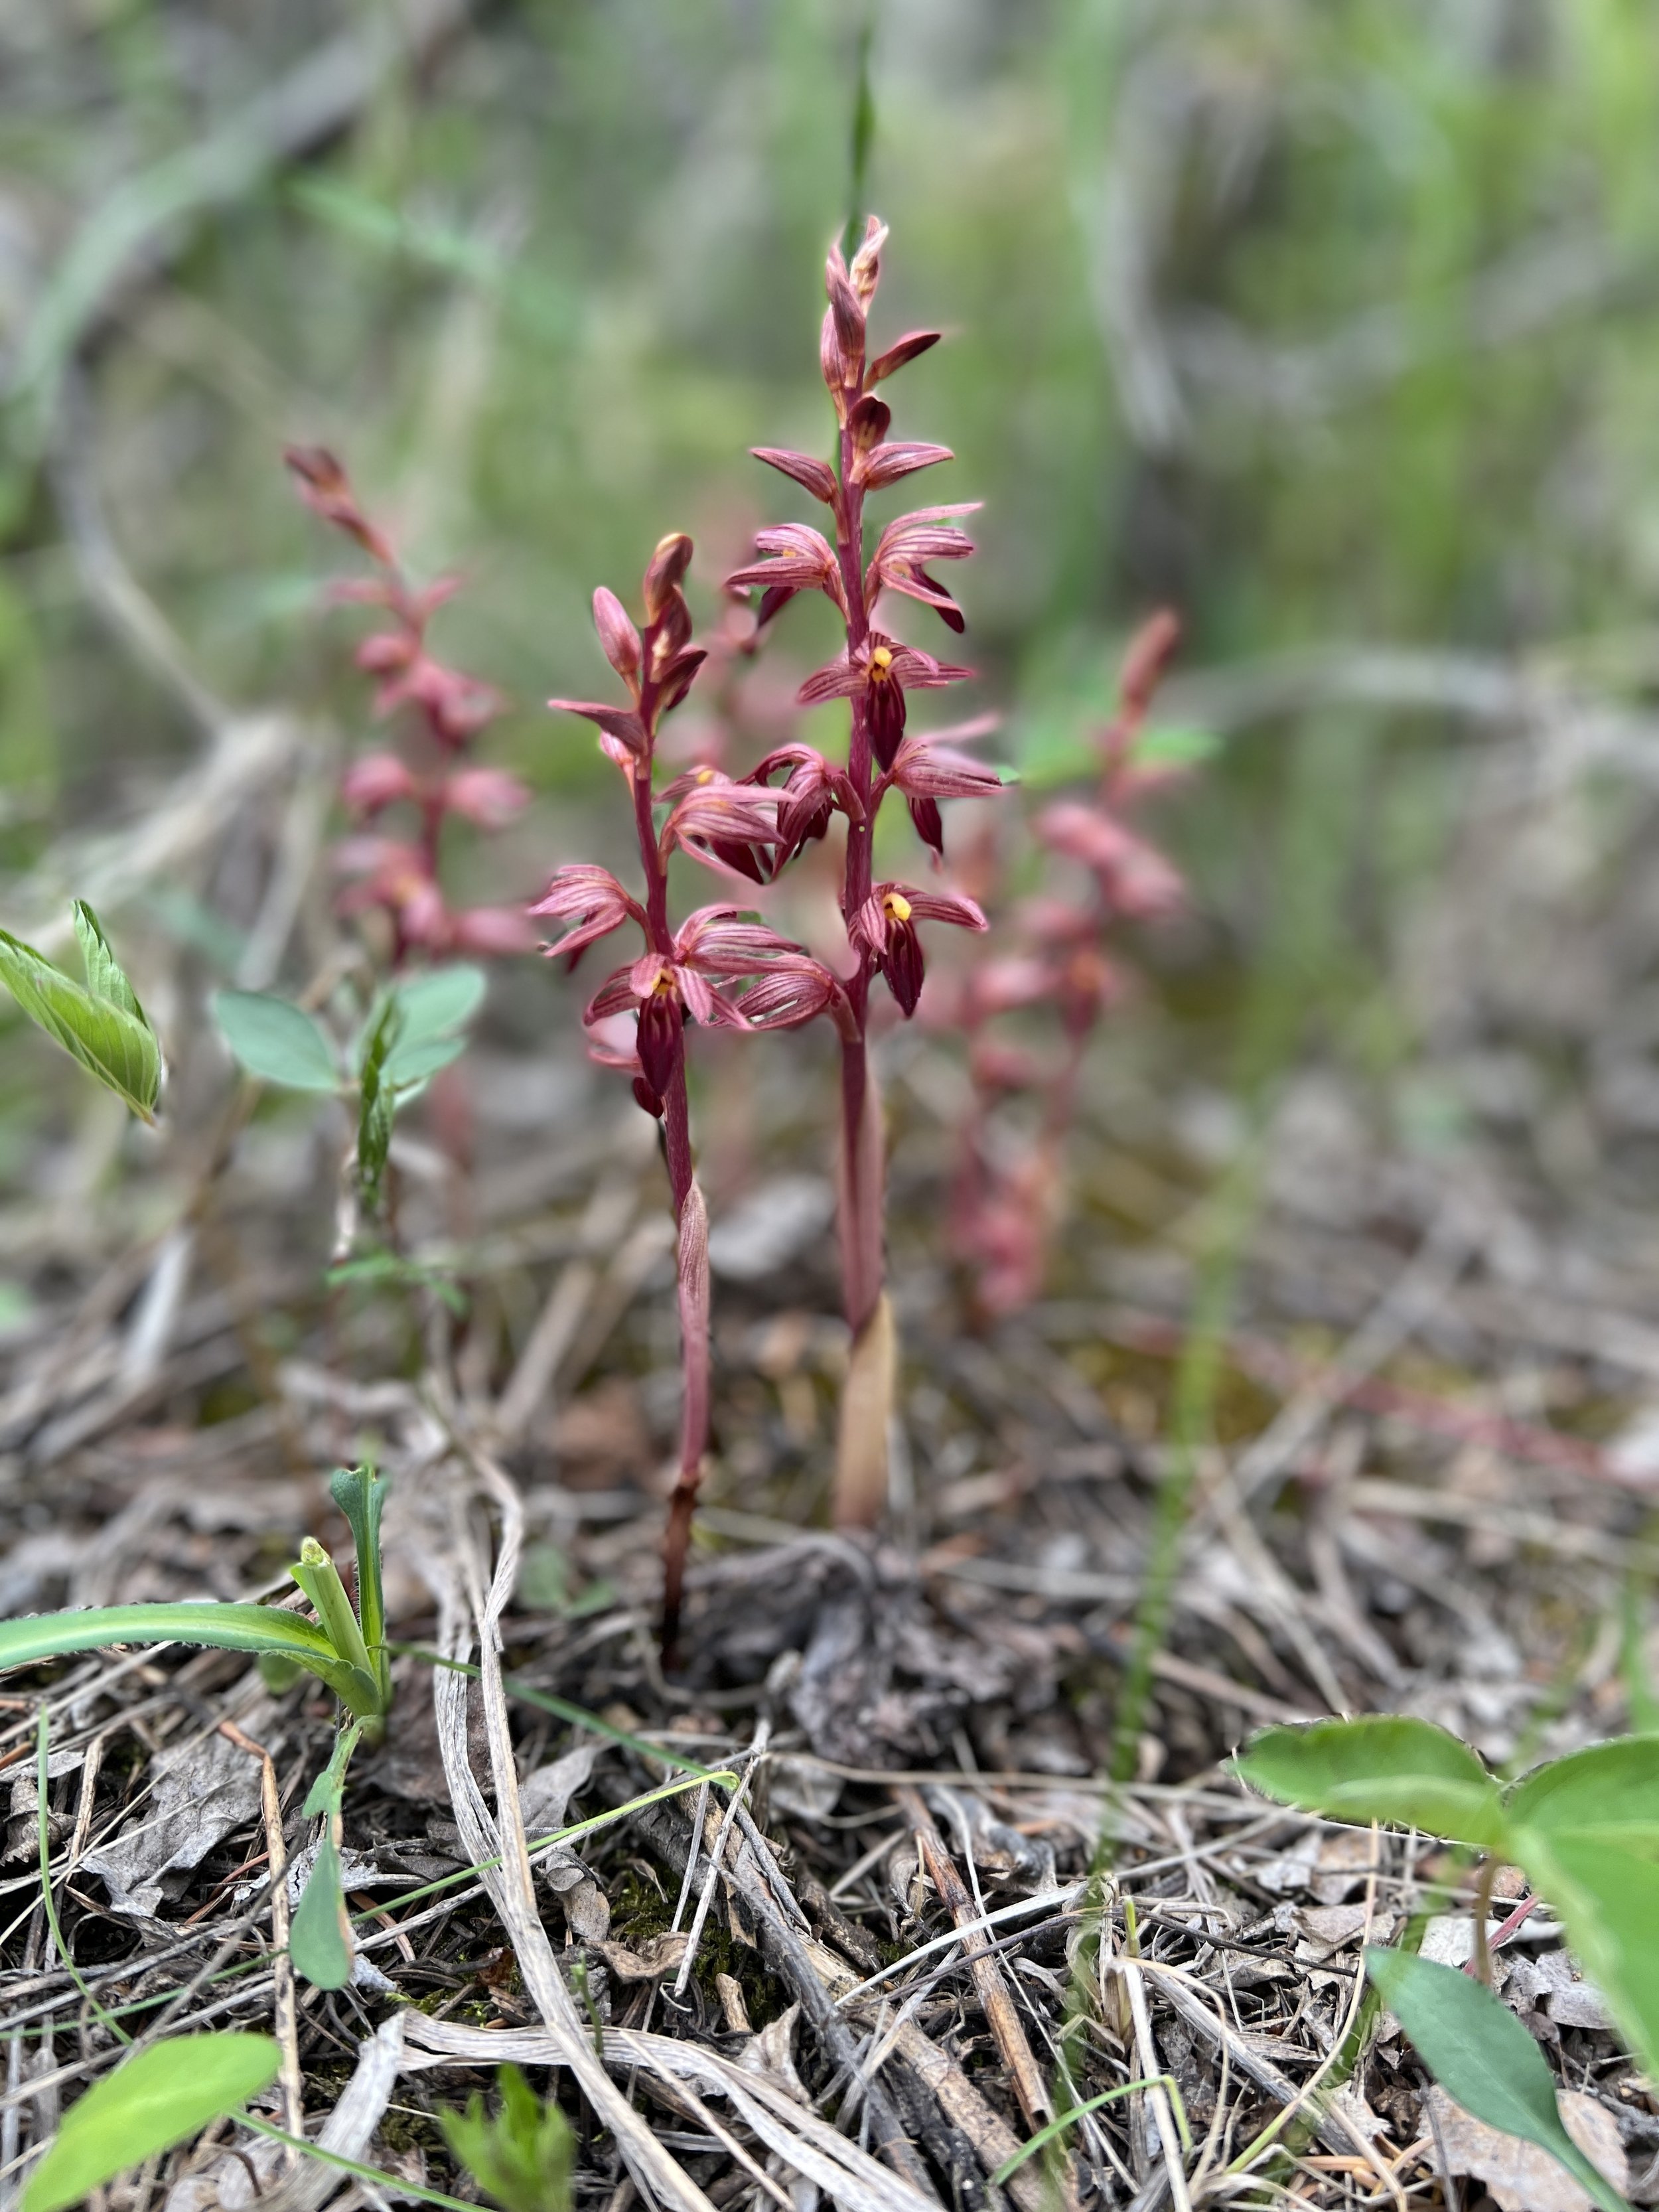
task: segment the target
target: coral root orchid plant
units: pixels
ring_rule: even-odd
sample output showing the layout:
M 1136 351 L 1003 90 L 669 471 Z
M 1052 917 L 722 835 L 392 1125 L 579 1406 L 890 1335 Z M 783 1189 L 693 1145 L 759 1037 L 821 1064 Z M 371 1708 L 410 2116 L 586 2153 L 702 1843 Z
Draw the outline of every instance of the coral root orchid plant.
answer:
M 835 542 L 805 524 L 787 523 L 757 533 L 758 560 L 727 578 L 728 590 L 761 592 L 757 617 L 763 626 L 798 592 L 822 592 L 844 623 L 845 647 L 799 688 L 802 705 L 847 698 L 851 728 L 845 766 L 801 744 L 776 750 L 750 773 L 758 785 L 781 777 L 778 834 L 769 852 L 748 854 L 750 873 L 775 872 L 840 811 L 847 823 L 840 902 L 850 966 L 837 1001 L 842 1116 L 838 1185 L 844 1309 L 854 1340 L 838 1444 L 835 1514 L 842 1525 L 871 1525 L 884 1505 L 896 1340 L 884 1280 L 884 1146 L 870 1042 L 872 985 L 878 975 L 905 1018 L 915 1012 L 926 969 L 919 923 L 933 921 L 983 931 L 986 918 L 971 897 L 874 878 L 873 845 L 878 811 L 891 792 L 904 797 L 915 831 L 939 863 L 943 857 L 942 799 L 986 797 L 1001 789 L 1000 775 L 959 749 L 992 726 L 986 720 L 925 736 L 907 732 L 908 694 L 963 682 L 974 672 L 902 641 L 881 625 L 890 594 L 931 607 L 952 632 L 962 632 L 965 618 L 931 565 L 965 558 L 974 548 L 957 522 L 975 504 L 923 507 L 887 522 L 872 550 L 866 546 L 866 497 L 953 457 L 946 447 L 890 439 L 891 411 L 876 388 L 938 342 L 938 331 L 913 331 L 872 356 L 867 330 L 887 228 L 872 216 L 849 265 L 837 247 L 829 256 L 819 360 L 839 428 L 834 465 L 793 452 L 757 447 L 756 456 L 799 484 L 829 510 Z
M 385 532 L 365 513 L 340 462 L 325 448 L 290 448 L 285 456 L 306 503 L 367 554 L 374 573 L 333 584 L 331 600 L 375 609 L 382 622 L 357 647 L 356 663 L 375 678 L 374 710 L 383 718 L 403 714 L 402 750 L 373 750 L 349 763 L 340 792 L 355 831 L 335 848 L 335 866 L 349 879 L 337 902 L 342 915 L 380 916 L 369 946 L 382 981 L 344 1051 L 308 1011 L 267 993 L 220 991 L 213 1013 L 234 1055 L 254 1078 L 290 1089 L 335 1094 L 356 1110 L 357 1139 L 347 1165 L 337 1258 L 346 1264 L 363 1224 L 392 1222 L 387 1168 L 396 1112 L 465 1048 L 465 1028 L 483 997 L 485 977 L 464 955 L 506 955 L 532 950 L 535 933 L 518 907 L 452 905 L 441 882 L 441 848 L 452 818 L 489 832 L 507 828 L 531 796 L 518 778 L 470 758 L 477 738 L 501 708 L 495 690 L 438 659 L 426 635 L 434 612 L 457 588 L 452 578 L 419 590 L 411 584 Z M 384 819 L 398 812 L 410 818 L 406 835 L 387 834 Z
M 642 898 L 593 864 L 562 866 L 532 913 L 568 925 L 548 952 L 573 957 L 618 927 L 638 929 L 641 951 L 605 979 L 585 1012 L 597 1055 L 632 1073 L 637 1103 L 661 1122 L 678 1235 L 684 1394 L 678 1473 L 665 1539 L 665 1644 L 672 1648 L 690 1520 L 708 1431 L 708 1285 L 706 1212 L 694 1170 L 686 1089 L 684 1025 L 778 1030 L 828 1017 L 841 1048 L 840 1230 L 846 1314 L 854 1340 L 838 1448 L 836 1517 L 854 1525 L 873 1523 L 884 1501 L 895 1341 L 884 1278 L 884 1134 L 869 1048 L 872 985 L 879 975 L 905 1018 L 915 1012 L 926 970 L 919 923 L 935 921 L 982 931 L 986 918 L 969 897 L 874 877 L 872 833 L 883 799 L 899 792 L 926 846 L 943 855 L 942 799 L 996 793 L 1001 778 L 959 749 L 989 723 L 925 736 L 907 732 L 908 693 L 948 686 L 972 672 L 901 641 L 876 623 L 884 594 L 900 594 L 933 608 L 954 631 L 964 619 L 928 564 L 964 557 L 973 548 L 956 521 L 967 507 L 923 508 L 888 523 L 872 551 L 866 545 L 865 497 L 951 456 L 944 447 L 890 441 L 890 411 L 875 388 L 936 342 L 938 332 L 914 331 L 872 357 L 866 331 L 887 230 L 873 217 L 851 263 L 831 249 L 820 359 L 839 427 L 834 462 L 767 447 L 756 453 L 830 509 L 835 539 L 798 522 L 761 531 L 756 562 L 726 579 L 730 595 L 760 594 L 742 649 L 800 592 L 823 592 L 842 617 L 845 647 L 800 687 L 800 704 L 848 700 L 851 732 L 844 763 L 799 742 L 775 748 L 740 781 L 706 763 L 657 787 L 656 769 L 661 719 L 684 700 L 702 662 L 681 586 L 693 550 L 684 534 L 664 538 L 644 574 L 642 630 L 608 589 L 595 592 L 594 620 L 606 658 L 630 696 L 627 705 L 560 698 L 552 706 L 589 719 L 629 787 L 642 878 Z M 840 814 L 846 826 L 841 904 L 848 957 L 840 975 L 733 903 L 702 908 L 676 927 L 670 919 L 668 862 L 677 848 L 738 883 L 768 884 Z
M 341 796 L 359 831 L 336 848 L 336 866 L 349 880 L 338 902 L 343 914 L 380 911 L 389 924 L 393 969 L 416 956 L 428 959 L 528 951 L 534 939 L 521 909 L 495 905 L 456 909 L 447 899 L 440 876 L 441 851 L 447 821 L 457 817 L 488 832 L 506 828 L 529 800 L 529 791 L 516 777 L 471 758 L 477 737 L 501 710 L 501 697 L 491 687 L 444 664 L 427 639 L 432 616 L 459 587 L 449 576 L 418 590 L 410 583 L 387 535 L 365 513 L 340 462 L 325 448 L 295 448 L 285 455 L 305 502 L 366 553 L 374 573 L 331 586 L 332 601 L 374 608 L 383 621 L 356 648 L 356 664 L 376 678 L 374 706 L 378 717 L 405 716 L 402 749 L 372 751 L 353 761 L 342 781 Z M 404 835 L 388 834 L 383 821 L 396 809 L 410 817 Z
M 677 1632 L 690 1528 L 708 1433 L 709 1289 L 707 1209 L 694 1170 L 686 1083 L 684 1025 L 783 1026 L 808 1019 L 842 994 L 836 980 L 790 941 L 730 903 L 703 906 L 675 926 L 669 908 L 669 860 L 677 849 L 729 877 L 729 852 L 768 844 L 778 835 L 779 795 L 738 784 L 710 766 L 694 768 L 657 787 L 656 759 L 662 719 L 683 701 L 706 655 L 690 644 L 691 619 L 681 585 L 694 552 L 690 538 L 674 532 L 659 542 L 643 575 L 641 630 L 609 589 L 594 592 L 594 620 L 605 655 L 630 696 L 628 706 L 557 698 L 550 704 L 596 723 L 603 748 L 628 787 L 644 892 L 637 898 L 605 869 L 588 863 L 561 866 L 532 913 L 568 926 L 548 951 L 575 959 L 593 942 L 625 926 L 639 932 L 640 952 L 604 979 L 584 1013 L 595 1057 L 631 1073 L 636 1103 L 659 1122 L 677 1225 L 678 1295 L 684 1386 L 678 1463 L 665 1545 L 664 1647 L 672 1653 Z
M 1085 1054 L 1096 1027 L 1124 988 L 1115 943 L 1125 925 L 1164 920 L 1184 904 L 1184 884 L 1173 866 L 1130 823 L 1137 805 L 1184 771 L 1142 750 L 1146 714 L 1180 637 L 1176 616 L 1160 610 L 1132 638 L 1120 673 L 1116 711 L 1094 739 L 1100 767 L 1092 788 L 1048 801 L 1036 811 L 1032 832 L 1052 861 L 1047 881 L 1014 911 L 1004 947 L 951 982 L 927 1015 L 967 1035 L 973 1103 L 961 1127 L 950 1218 L 950 1242 L 958 1261 L 973 1273 L 977 1304 L 988 1319 L 1017 1310 L 1040 1295 L 1061 1193 L 1066 1143 L 1077 1111 Z M 1002 1034 L 1001 1017 L 1044 1008 L 1062 1032 L 1060 1054 L 1035 1053 Z M 1001 1124 L 1000 1108 L 1022 1092 L 1041 1102 L 1036 1129 L 1022 1139 Z

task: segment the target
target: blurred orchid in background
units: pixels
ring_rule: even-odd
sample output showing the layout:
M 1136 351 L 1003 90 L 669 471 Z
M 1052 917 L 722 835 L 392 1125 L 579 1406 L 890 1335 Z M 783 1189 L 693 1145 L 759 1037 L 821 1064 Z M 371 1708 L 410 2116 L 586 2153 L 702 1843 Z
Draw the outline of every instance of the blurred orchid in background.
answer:
M 490 833 L 507 827 L 530 799 L 527 787 L 507 772 L 470 762 L 471 749 L 502 704 L 493 688 L 442 663 L 431 651 L 426 636 L 431 617 L 459 588 L 451 577 L 419 590 L 410 585 L 388 537 L 363 511 L 341 463 L 325 448 L 294 447 L 285 456 L 305 503 L 362 550 L 377 573 L 331 586 L 331 601 L 376 609 L 386 622 L 356 649 L 356 665 L 376 678 L 374 710 L 382 720 L 411 708 L 414 725 L 401 750 L 373 751 L 351 763 L 342 780 L 340 797 L 357 824 L 376 823 L 394 807 L 410 810 L 416 819 L 412 836 L 392 836 L 375 827 L 339 842 L 334 865 L 348 880 L 337 902 L 344 915 L 380 911 L 390 924 L 390 966 L 399 970 L 414 954 L 429 960 L 527 951 L 535 941 L 521 909 L 514 906 L 452 907 L 441 884 L 441 851 L 447 822 L 455 817 Z

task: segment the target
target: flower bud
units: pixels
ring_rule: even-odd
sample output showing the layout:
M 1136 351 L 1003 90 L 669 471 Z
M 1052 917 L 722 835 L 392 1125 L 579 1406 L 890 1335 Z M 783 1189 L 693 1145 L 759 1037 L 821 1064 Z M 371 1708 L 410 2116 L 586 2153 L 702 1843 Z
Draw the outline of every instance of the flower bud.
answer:
M 464 769 L 451 775 L 442 787 L 446 808 L 486 829 L 499 830 L 507 827 L 529 801 L 531 792 L 519 779 L 501 769 L 486 767 Z
M 672 532 L 664 537 L 655 549 L 643 580 L 643 596 L 647 620 L 654 624 L 661 618 L 690 566 L 694 550 L 691 538 L 682 532 Z
M 617 673 L 634 689 L 641 665 L 641 649 L 640 636 L 622 604 L 609 590 L 602 586 L 595 591 L 592 603 L 595 624 L 605 656 Z
M 639 1018 L 637 1048 L 644 1080 L 660 1097 L 670 1086 L 682 1044 L 683 1014 L 679 998 L 672 986 L 660 981 L 641 1005 Z

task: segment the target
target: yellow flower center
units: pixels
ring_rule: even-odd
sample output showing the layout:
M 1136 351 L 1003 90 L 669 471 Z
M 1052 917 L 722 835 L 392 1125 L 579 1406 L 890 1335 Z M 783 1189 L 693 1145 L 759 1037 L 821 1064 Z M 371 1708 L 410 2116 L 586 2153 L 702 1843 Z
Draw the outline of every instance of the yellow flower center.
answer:
M 884 908 L 890 918 L 901 923 L 907 922 L 911 919 L 913 910 L 910 902 L 901 894 L 896 891 L 886 894 L 884 902 Z
M 696 771 L 696 781 L 701 786 L 706 785 L 713 780 L 714 771 L 704 766 Z
M 881 681 L 886 678 L 895 656 L 886 646 L 874 647 L 870 656 L 870 673 L 872 681 Z

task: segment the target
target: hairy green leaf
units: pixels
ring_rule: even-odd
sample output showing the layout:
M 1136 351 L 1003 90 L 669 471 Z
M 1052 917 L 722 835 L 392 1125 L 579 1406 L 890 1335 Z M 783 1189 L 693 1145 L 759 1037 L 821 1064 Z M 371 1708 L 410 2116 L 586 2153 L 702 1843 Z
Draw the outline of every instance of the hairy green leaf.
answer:
M 319 1845 L 316 1858 L 290 1924 L 289 1954 L 295 1970 L 315 1987 L 330 1990 L 340 1989 L 349 1981 L 352 1967 L 352 1949 L 342 1881 L 339 1855 L 331 1834 L 325 1832 Z
M 121 1644 L 179 1643 L 257 1654 L 271 1652 L 292 1659 L 323 1680 L 354 1712 L 372 1718 L 381 1711 L 378 1685 L 369 1674 L 342 1660 L 321 1628 L 286 1610 L 249 1604 L 203 1601 L 68 1610 L 0 1622 L 0 1671 L 59 1656 Z
M 1406 1953 L 1369 1947 L 1364 1954 L 1366 1970 L 1426 2065 L 1454 2100 L 1486 2124 L 1536 2144 L 1556 2158 L 1605 2212 L 1630 2212 L 1625 2200 L 1573 2141 L 1560 2119 L 1551 2070 L 1530 2033 L 1491 1991 L 1461 1971 Z
M 1452 1735 L 1425 1722 L 1404 1717 L 1370 1716 L 1352 1720 L 1328 1720 L 1305 1726 L 1270 1728 L 1255 1735 L 1234 1763 L 1243 1779 L 1267 1796 L 1340 1820 L 1414 1826 L 1437 1836 L 1487 1849 L 1502 1844 L 1505 1827 L 1499 1789 L 1474 1753 Z
M 495 2117 L 488 2114 L 482 2094 L 473 2093 L 464 2112 L 441 2112 L 438 2115 L 449 2150 L 490 2197 L 507 2212 L 568 2212 L 574 2136 L 557 2104 L 541 2101 L 514 2065 L 499 2069 L 500 2107 Z
M 282 2061 L 278 2043 L 267 2034 L 228 2032 L 179 2036 L 140 2052 L 88 2089 L 71 2107 L 23 2192 L 18 2212 L 56 2212 L 79 2203 L 92 2191 L 146 2159 L 192 2137 L 213 2121 L 237 2110 L 275 2081 Z
M 212 994 L 213 1016 L 234 1056 L 250 1074 L 281 1087 L 315 1092 L 337 1093 L 343 1083 L 332 1047 L 319 1024 L 305 1011 L 275 994 L 223 989 Z
M 0 930 L 0 977 L 25 1013 L 143 1120 L 153 1123 L 161 1087 L 161 1065 L 159 1043 L 128 986 L 126 993 L 132 1007 L 72 981 L 24 942 Z M 98 970 L 106 984 L 121 974 L 112 958 Z M 100 932 L 95 940 L 107 955 Z

